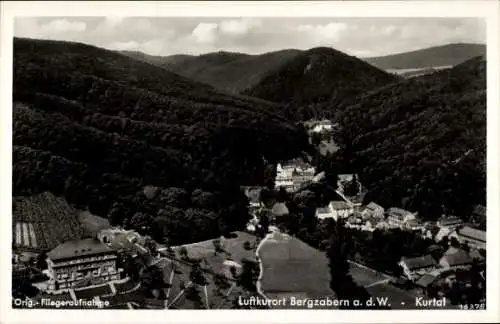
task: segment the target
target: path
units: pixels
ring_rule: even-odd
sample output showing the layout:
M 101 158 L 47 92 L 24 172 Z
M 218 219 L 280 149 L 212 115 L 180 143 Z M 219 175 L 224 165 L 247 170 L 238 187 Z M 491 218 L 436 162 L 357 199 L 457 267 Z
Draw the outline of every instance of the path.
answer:
M 364 288 L 367 288 L 381 284 L 385 284 L 389 282 L 392 279 L 383 279 L 385 280 L 381 280 L 364 286 Z
M 278 228 L 274 227 L 270 227 L 271 232 L 267 234 L 266 235 L 259 243 L 256 249 L 256 257 L 258 261 L 259 265 L 259 277 L 258 277 L 256 285 L 257 291 L 261 297 L 266 298 L 264 299 L 269 299 L 264 293 L 261 287 L 261 281 L 264 274 L 262 261 L 260 257 L 259 252 L 261 248 L 265 243 L 267 240 L 271 239 L 274 234 L 279 232 Z

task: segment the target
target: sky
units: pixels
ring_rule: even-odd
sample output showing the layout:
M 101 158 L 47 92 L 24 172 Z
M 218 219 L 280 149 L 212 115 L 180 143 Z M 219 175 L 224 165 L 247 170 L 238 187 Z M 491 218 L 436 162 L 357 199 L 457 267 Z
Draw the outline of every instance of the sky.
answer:
M 225 51 L 255 54 L 284 49 L 308 49 L 320 46 L 332 47 L 358 57 L 369 57 L 387 55 L 434 46 L 460 42 L 471 43 L 486 43 L 486 24 L 484 20 L 475 18 L 344 18 L 302 17 L 294 18 L 184 17 L 28 17 L 16 18 L 14 24 L 14 36 L 21 37 L 74 41 L 80 42 L 114 50 L 140 51 L 151 55 L 200 54 L 217 51 Z

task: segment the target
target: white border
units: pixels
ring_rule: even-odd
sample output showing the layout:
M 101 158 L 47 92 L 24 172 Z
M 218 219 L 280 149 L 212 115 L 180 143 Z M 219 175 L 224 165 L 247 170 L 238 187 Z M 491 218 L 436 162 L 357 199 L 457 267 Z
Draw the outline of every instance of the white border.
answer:
M 277 2 L 193 2 L 189 3 L 147 2 L 20 2 L 1 2 L 1 70 L 0 107 L 1 133 L 0 137 L 1 167 L 0 223 L 1 290 L 0 323 L 30 323 L 107 322 L 134 323 L 145 321 L 149 323 L 170 322 L 202 322 L 207 323 L 240 322 L 252 323 L 265 322 L 323 323 L 352 322 L 409 322 L 414 323 L 429 322 L 433 323 L 446 322 L 498 322 L 500 317 L 497 305 L 499 298 L 499 249 L 499 164 L 498 142 L 500 121 L 498 110 L 500 82 L 498 73 L 499 53 L 499 28 L 498 24 L 499 6 L 497 0 L 487 1 L 399 1 Z M 488 255 L 487 270 L 488 302 L 486 311 L 376 311 L 326 311 L 317 310 L 257 311 L 163 311 L 133 310 L 66 311 L 44 310 L 15 311 L 10 309 L 11 231 L 11 157 L 12 117 L 11 113 L 13 16 L 103 16 L 107 15 L 122 16 L 210 16 L 215 17 L 234 16 L 287 17 L 307 16 L 312 17 L 483 17 L 487 20 L 487 44 L 488 128 L 487 132 L 488 156 L 487 202 L 488 212 Z

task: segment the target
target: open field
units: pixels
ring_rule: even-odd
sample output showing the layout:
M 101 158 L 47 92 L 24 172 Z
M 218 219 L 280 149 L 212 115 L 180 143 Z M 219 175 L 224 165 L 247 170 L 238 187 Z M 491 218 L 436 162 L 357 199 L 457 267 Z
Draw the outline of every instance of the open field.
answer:
M 48 250 L 67 240 L 81 238 L 84 232 L 79 223 L 76 216 L 76 212 L 63 198 L 57 197 L 50 193 L 47 192 L 27 197 L 13 197 L 13 224 L 12 228 L 15 247 L 36 250 Z
M 259 255 L 262 261 L 263 269 L 263 273 L 261 281 L 261 287 L 266 296 L 278 297 L 289 297 L 294 296 L 298 298 L 308 297 L 311 298 L 334 297 L 335 295 L 329 288 L 330 277 L 329 273 L 328 262 L 324 253 L 311 247 L 305 243 L 296 238 L 287 236 L 280 233 L 276 232 L 268 236 L 268 237 L 259 250 Z
M 246 250 L 243 246 L 245 242 L 249 242 L 254 248 L 257 244 L 258 238 L 250 234 L 242 232 L 236 232 L 234 238 L 227 238 L 221 239 L 222 252 L 215 253 L 215 248 L 211 240 L 185 245 L 188 252 L 188 258 L 203 260 L 202 263 L 206 285 L 198 285 L 191 282 L 190 277 L 191 266 L 188 262 L 181 260 L 172 260 L 164 267 L 165 281 L 170 283 L 171 287 L 166 289 L 167 303 L 167 308 L 185 309 L 208 308 L 223 309 L 232 308 L 233 300 L 240 296 L 250 294 L 241 287 L 237 285 L 231 274 L 230 268 L 227 261 L 232 261 L 240 265 L 243 259 L 248 259 L 256 261 L 255 250 Z M 194 289 L 200 297 L 200 304 L 194 301 L 186 295 L 187 289 Z M 226 284 L 219 288 L 215 282 L 215 274 L 219 274 L 226 278 Z M 174 247 L 178 259 L 179 257 L 179 251 L 182 247 Z

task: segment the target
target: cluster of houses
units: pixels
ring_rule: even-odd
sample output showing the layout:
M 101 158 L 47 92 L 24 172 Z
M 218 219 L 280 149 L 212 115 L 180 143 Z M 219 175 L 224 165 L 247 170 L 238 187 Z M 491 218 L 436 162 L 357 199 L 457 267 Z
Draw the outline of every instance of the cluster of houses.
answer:
M 334 129 L 339 125 L 329 120 L 325 119 L 323 120 L 314 120 L 306 122 L 304 124 L 307 128 L 310 133 L 321 133 L 333 130 Z
M 293 192 L 299 190 L 303 186 L 308 183 L 315 181 L 316 171 L 314 167 L 300 159 L 296 159 L 294 160 L 288 161 L 282 164 L 278 162 L 276 170 L 277 172 L 275 182 L 275 188 L 284 188 L 288 192 Z

